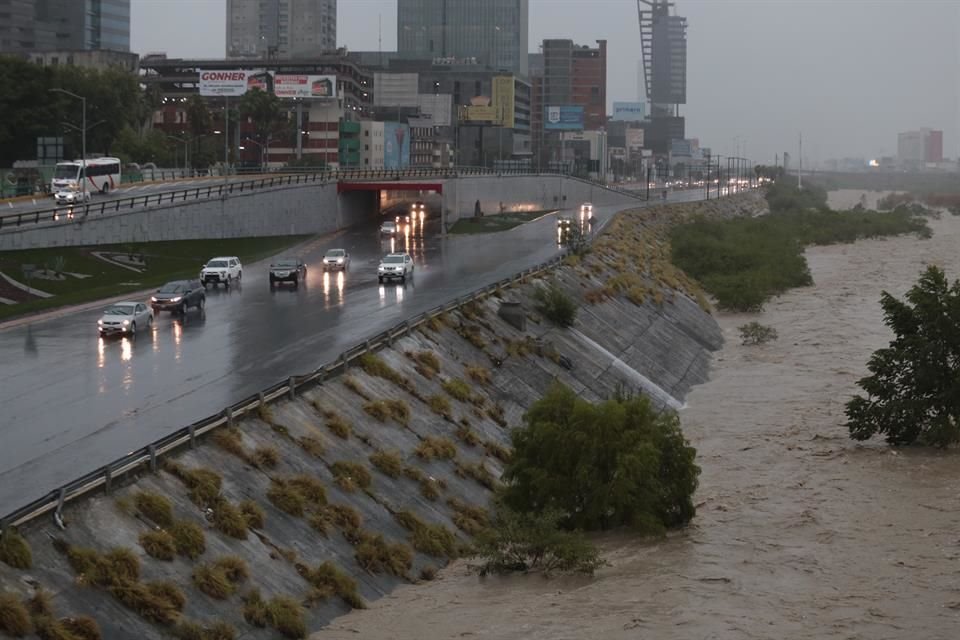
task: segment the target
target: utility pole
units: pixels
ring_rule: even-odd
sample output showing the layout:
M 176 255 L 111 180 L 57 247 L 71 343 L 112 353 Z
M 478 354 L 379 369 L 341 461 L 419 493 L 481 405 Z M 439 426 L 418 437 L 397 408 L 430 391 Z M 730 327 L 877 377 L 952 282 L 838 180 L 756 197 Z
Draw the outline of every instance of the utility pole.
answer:
M 81 133 L 82 159 L 82 175 L 81 182 L 82 202 L 86 204 L 87 198 L 87 191 L 86 186 L 87 176 L 86 167 L 87 169 L 86 158 L 86 134 L 87 130 L 86 121 L 86 98 L 61 88 L 52 88 L 48 91 L 53 92 L 63 93 L 74 98 L 81 100 L 82 106 L 82 129 Z
M 297 111 L 297 128 L 296 133 L 297 137 L 296 156 L 299 161 L 302 157 L 303 115 L 303 103 L 302 99 L 298 98 L 296 99 Z
M 228 181 L 229 144 L 229 96 L 225 96 L 225 108 L 224 113 L 225 117 L 224 136 L 224 163 L 223 172 L 225 185 Z
M 802 153 L 802 131 L 799 134 L 799 154 L 798 177 L 798 190 L 802 190 L 802 162 L 803 158 Z

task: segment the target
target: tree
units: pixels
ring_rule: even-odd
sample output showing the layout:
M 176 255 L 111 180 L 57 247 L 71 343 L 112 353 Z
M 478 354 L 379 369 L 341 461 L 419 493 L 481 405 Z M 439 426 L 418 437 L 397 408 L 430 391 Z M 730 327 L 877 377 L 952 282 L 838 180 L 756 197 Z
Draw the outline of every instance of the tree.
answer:
M 186 107 L 186 115 L 192 135 L 196 138 L 205 135 L 209 134 L 212 129 L 212 117 L 206 102 L 200 95 L 193 95 L 187 100 Z
M 943 270 L 930 265 L 902 302 L 884 291 L 881 300 L 885 321 L 896 336 L 888 347 L 875 351 L 867 364 L 871 374 L 857 382 L 867 395 L 854 397 L 845 405 L 851 439 L 865 440 L 879 434 L 891 445 L 923 444 L 942 447 L 960 442 L 960 281 L 949 284 Z
M 647 533 L 655 533 L 690 522 L 696 511 L 691 499 L 698 483 L 699 468 L 694 461 L 696 453 L 683 436 L 677 416 L 671 412 L 657 413 L 646 397 L 617 397 L 599 404 L 591 404 L 560 383 L 556 383 L 524 416 L 525 425 L 512 433 L 514 453 L 504 472 L 505 485 L 502 497 L 504 506 L 518 513 L 543 513 L 556 510 L 563 514 L 563 525 L 570 529 L 593 530 L 629 525 Z
M 265 143 L 269 135 L 277 131 L 279 125 L 284 119 L 285 114 L 282 108 L 281 100 L 273 94 L 262 91 L 258 88 L 253 88 L 241 97 L 239 111 L 241 117 L 249 119 L 252 123 L 257 136 L 261 142 Z

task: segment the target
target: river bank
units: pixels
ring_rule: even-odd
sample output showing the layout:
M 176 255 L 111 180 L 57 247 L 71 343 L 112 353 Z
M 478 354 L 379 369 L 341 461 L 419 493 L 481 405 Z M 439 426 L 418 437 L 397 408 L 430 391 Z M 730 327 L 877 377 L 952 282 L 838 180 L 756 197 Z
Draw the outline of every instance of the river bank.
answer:
M 480 580 L 455 563 L 430 585 L 403 587 L 362 612 L 353 612 L 312 637 L 324 640 L 410 638 L 426 640 L 466 637 L 490 639 L 686 638 L 955 638 L 960 627 L 960 534 L 960 458 L 955 451 L 892 450 L 881 443 L 856 444 L 848 439 L 842 411 L 874 350 L 886 345 L 892 336 L 882 320 L 879 298 L 883 289 L 902 297 L 929 262 L 941 265 L 952 280 L 960 276 L 960 220 L 952 215 L 929 221 L 934 238 L 900 237 L 809 249 L 806 253 L 815 286 L 792 291 L 770 302 L 762 314 L 718 316 L 726 344 L 715 356 L 710 381 L 693 389 L 680 416 L 685 432 L 697 449 L 702 472 L 695 525 L 662 541 L 644 542 L 619 533 L 601 541 L 609 566 L 593 578 L 546 580 L 537 575 Z M 752 319 L 777 329 L 779 340 L 761 347 L 741 346 L 736 328 Z

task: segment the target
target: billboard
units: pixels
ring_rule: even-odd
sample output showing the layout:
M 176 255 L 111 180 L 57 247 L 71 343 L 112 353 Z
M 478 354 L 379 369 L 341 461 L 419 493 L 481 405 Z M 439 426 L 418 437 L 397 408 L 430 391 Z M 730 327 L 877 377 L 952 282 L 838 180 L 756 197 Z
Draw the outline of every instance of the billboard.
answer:
M 482 122 L 493 123 L 497 117 L 497 112 L 495 107 L 491 105 L 471 105 L 460 107 L 459 112 L 460 120 L 466 122 Z
M 514 84 L 514 79 L 512 75 L 510 76 L 497 76 L 492 79 L 492 104 L 496 112 L 496 123 L 503 127 L 514 128 L 514 103 L 515 99 Z
M 644 130 L 639 128 L 629 128 L 625 130 L 625 141 L 627 149 L 633 151 L 641 149 L 644 145 Z
M 646 108 L 644 102 L 619 102 L 613 102 L 613 109 L 612 120 L 619 121 L 641 121 L 645 119 L 646 115 Z
M 256 88 L 268 93 L 273 91 L 274 84 L 273 73 L 265 70 L 199 70 L 199 91 L 201 96 L 210 97 L 238 97 L 244 95 L 249 89 Z
M 404 123 L 384 122 L 384 168 L 401 168 L 408 167 L 410 163 L 410 135 L 408 125 Z
M 583 106 L 575 105 L 567 105 L 563 106 L 548 106 L 544 107 L 544 130 L 569 130 L 574 131 L 583 129 L 584 117 L 584 110 Z
M 330 75 L 310 75 L 278 74 L 273 77 L 274 94 L 279 98 L 336 98 L 336 76 Z
M 417 100 L 420 113 L 431 116 L 434 126 L 451 126 L 452 94 L 419 94 Z

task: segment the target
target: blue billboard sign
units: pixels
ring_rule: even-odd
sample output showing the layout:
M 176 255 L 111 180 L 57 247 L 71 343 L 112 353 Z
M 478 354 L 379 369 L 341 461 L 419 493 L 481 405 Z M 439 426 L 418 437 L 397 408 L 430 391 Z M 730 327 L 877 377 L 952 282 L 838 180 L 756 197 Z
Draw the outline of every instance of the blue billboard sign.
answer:
M 410 136 L 409 127 L 406 123 L 384 122 L 384 168 L 407 168 L 410 164 Z
M 583 130 L 584 124 L 584 110 L 583 106 L 566 105 L 567 106 L 548 106 L 544 107 L 544 129 L 549 130 Z

